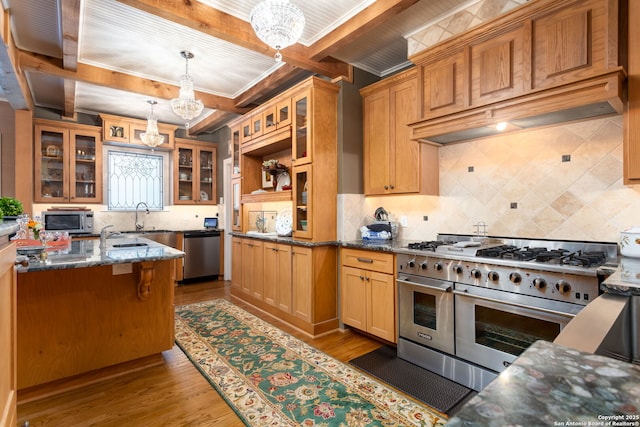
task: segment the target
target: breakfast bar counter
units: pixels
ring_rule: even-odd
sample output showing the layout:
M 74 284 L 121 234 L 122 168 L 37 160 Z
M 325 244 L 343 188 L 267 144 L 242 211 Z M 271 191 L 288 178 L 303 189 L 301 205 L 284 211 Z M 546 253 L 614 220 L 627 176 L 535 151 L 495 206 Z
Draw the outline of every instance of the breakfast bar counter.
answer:
M 17 326 L 19 338 L 17 348 L 19 402 L 24 394 L 34 394 L 27 389 L 43 388 L 56 382 L 73 378 L 76 383 L 81 383 L 84 373 L 96 380 L 98 370 L 109 367 L 130 364 L 139 369 L 145 360 L 161 363 L 161 352 L 172 348 L 174 340 L 174 299 L 175 259 L 183 257 L 183 252 L 147 239 L 137 238 L 114 238 L 101 248 L 99 240 L 72 240 L 70 245 L 48 249 L 47 257 L 32 257 L 29 267 L 17 267 Z
M 485 427 L 517 425 L 526 426 L 613 426 L 640 426 L 640 366 L 624 362 L 611 358 L 587 353 L 544 341 L 537 341 L 522 354 L 518 359 L 477 395 L 473 398 L 447 423 L 447 427 Z

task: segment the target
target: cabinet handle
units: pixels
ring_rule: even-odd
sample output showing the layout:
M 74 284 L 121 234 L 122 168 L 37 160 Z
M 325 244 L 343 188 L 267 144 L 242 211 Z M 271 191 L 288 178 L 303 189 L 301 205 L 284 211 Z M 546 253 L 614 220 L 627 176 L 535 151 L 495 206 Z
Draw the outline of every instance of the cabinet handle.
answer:
M 360 280 L 364 280 L 364 277 L 361 275 L 359 276 Z
M 385 190 L 388 190 L 389 188 L 386 184 L 384 187 Z
M 365 279 L 367 282 L 371 279 L 369 277 L 365 277 Z
M 395 188 L 394 185 L 390 185 L 390 189 L 394 189 Z
M 368 258 L 357 257 L 358 262 L 373 264 L 373 260 Z

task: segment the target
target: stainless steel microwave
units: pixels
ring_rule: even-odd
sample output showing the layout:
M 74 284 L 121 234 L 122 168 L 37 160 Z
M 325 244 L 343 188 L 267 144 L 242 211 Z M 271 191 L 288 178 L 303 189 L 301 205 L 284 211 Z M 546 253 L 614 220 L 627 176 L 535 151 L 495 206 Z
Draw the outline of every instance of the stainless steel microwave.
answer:
M 42 214 L 44 229 L 47 231 L 65 231 L 71 233 L 93 233 L 94 229 L 93 215 L 93 211 L 47 211 Z

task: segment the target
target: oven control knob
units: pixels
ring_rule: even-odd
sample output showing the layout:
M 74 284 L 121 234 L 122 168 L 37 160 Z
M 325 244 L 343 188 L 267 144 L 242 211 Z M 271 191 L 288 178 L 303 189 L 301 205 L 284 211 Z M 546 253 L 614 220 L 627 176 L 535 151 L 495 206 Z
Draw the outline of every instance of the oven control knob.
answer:
M 538 289 L 541 290 L 542 290 L 545 288 L 547 283 L 546 282 L 543 278 L 538 277 L 533 280 L 533 286 Z
M 413 260 L 409 260 L 408 263 L 407 263 L 410 268 L 414 268 L 415 266 L 415 259 L 411 259 Z
M 420 265 L 420 267 L 422 270 L 426 270 L 428 267 L 428 265 L 426 261 L 423 261 Z
M 521 274 L 514 272 L 509 275 L 510 282 L 511 281 L 516 284 L 520 284 L 522 280 Z
M 488 274 L 488 276 L 489 280 L 493 281 L 497 281 L 499 280 L 499 276 L 498 272 L 494 271 L 490 271 Z
M 434 269 L 437 271 L 442 271 L 443 269 L 443 264 L 440 262 L 438 262 L 434 264 Z
M 453 266 L 453 270 L 455 272 L 453 273 L 460 274 L 463 272 L 463 268 L 460 264 Z
M 478 269 L 473 269 L 471 272 L 471 276 L 476 279 L 480 279 L 482 275 L 481 271 Z
M 569 283 L 564 280 L 559 280 L 555 285 L 555 287 L 559 292 L 564 293 L 568 293 L 571 289 L 571 287 Z

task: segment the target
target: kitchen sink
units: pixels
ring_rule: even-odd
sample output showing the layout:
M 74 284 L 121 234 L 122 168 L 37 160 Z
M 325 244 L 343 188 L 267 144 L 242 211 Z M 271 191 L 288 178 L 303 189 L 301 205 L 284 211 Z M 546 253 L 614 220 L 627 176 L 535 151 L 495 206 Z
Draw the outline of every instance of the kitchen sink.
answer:
M 124 248 L 133 247 L 148 246 L 148 244 L 147 243 L 137 242 L 133 242 L 131 243 L 114 244 L 110 246 L 112 247 L 115 248 Z
M 176 232 L 169 230 L 143 230 L 141 231 L 129 231 L 121 232 L 121 235 L 117 237 L 128 238 L 134 238 L 138 237 L 148 239 L 164 245 L 176 248 Z M 125 243 L 121 243 L 124 245 Z

